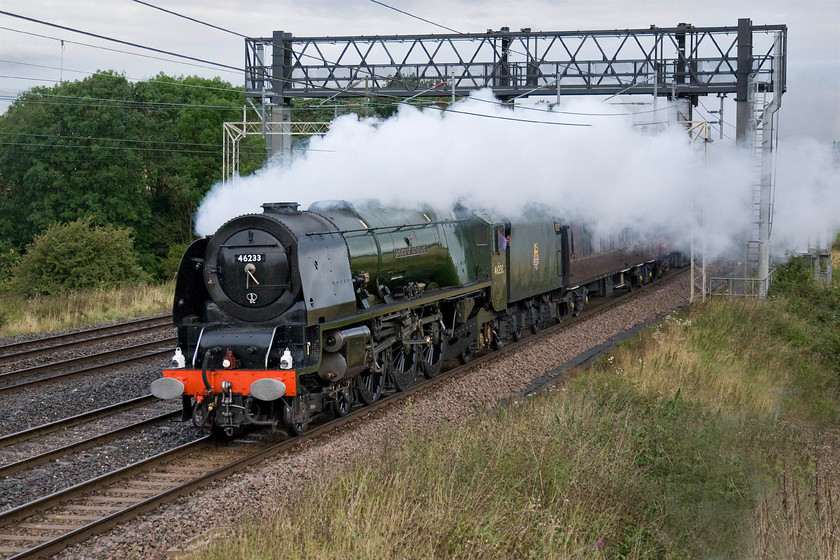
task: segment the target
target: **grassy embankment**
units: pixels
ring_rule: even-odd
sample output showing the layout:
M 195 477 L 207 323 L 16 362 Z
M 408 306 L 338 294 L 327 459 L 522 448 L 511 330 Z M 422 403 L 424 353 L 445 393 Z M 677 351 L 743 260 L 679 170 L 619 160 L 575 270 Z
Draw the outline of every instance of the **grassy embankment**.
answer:
M 486 412 L 464 427 L 444 426 L 435 434 L 417 433 L 339 476 L 325 476 L 304 485 L 300 497 L 277 496 L 277 515 L 254 512 L 231 537 L 196 555 L 196 559 L 345 558 L 837 558 L 840 554 L 840 403 L 840 273 L 831 289 L 819 288 L 793 269 L 779 278 L 774 296 L 764 301 L 713 300 L 665 320 L 558 390 L 501 410 Z
M 40 296 L 28 299 L 5 290 L 0 296 L 0 337 L 24 333 L 43 332 L 93 325 L 125 318 L 145 316 L 171 311 L 173 286 L 170 284 L 162 285 L 142 285 L 74 292 L 62 295 Z

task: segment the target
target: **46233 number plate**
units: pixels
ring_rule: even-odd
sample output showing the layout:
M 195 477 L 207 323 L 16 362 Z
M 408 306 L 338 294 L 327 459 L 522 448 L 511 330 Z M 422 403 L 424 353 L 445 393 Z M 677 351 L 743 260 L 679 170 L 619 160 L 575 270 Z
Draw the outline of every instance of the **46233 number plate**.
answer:
M 243 263 L 252 263 L 263 262 L 265 258 L 264 254 L 238 254 L 235 256 L 236 262 Z

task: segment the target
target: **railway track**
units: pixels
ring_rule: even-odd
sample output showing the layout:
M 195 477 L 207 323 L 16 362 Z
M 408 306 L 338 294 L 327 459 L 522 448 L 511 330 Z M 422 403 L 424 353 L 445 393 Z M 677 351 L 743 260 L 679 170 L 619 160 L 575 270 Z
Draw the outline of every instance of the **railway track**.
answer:
M 148 405 L 158 400 L 150 394 L 83 413 L 59 420 L 13 433 L 0 437 L 0 449 L 12 447 L 33 439 L 45 436 L 52 433 L 88 422 L 92 422 L 138 406 Z
M 166 339 L 143 343 L 80 357 L 58 360 L 44 365 L 28 367 L 10 371 L 0 374 L 0 395 L 24 388 L 30 388 L 59 380 L 105 371 L 131 363 L 156 359 L 171 354 L 176 340 L 174 336 Z
M 0 357 L 9 360 L 20 360 L 32 358 L 47 352 L 54 353 L 97 343 L 120 339 L 128 335 L 135 335 L 161 332 L 173 328 L 171 314 L 167 313 L 124 322 L 118 324 L 90 328 L 71 333 L 53 335 L 33 340 L 10 343 L 0 347 Z
M 560 329 L 586 319 L 590 320 L 635 296 L 647 292 L 645 288 L 593 307 L 590 311 L 509 345 L 497 352 L 478 357 L 466 365 L 449 370 L 430 380 L 422 380 L 408 390 L 387 396 L 370 406 L 354 409 L 346 417 L 326 422 L 311 429 L 302 436 L 275 441 L 277 434 L 258 434 L 252 439 L 216 442 L 206 438 L 155 456 L 138 463 L 0 514 L 0 553 L 16 560 L 49 556 L 102 531 L 177 498 L 194 492 L 200 487 L 246 468 L 267 458 L 287 451 L 305 441 L 317 438 L 348 423 L 400 402 L 439 383 L 468 373 L 492 360 L 501 359 L 521 346 L 534 343 Z M 678 275 L 670 275 L 661 282 L 666 282 Z
M 0 478 L 3 482 L 3 490 L 0 494 L 0 511 L 11 508 L 68 486 L 100 473 L 131 463 L 150 449 L 162 450 L 195 437 L 193 429 L 170 430 L 170 423 L 180 418 L 181 408 L 147 395 L 83 414 L 0 437 Z
M 55 461 L 63 457 L 97 446 L 108 444 L 120 438 L 124 438 L 139 430 L 159 423 L 166 420 L 177 418 L 181 414 L 181 410 L 174 410 L 142 420 L 99 434 L 40 453 L 0 466 L 0 478 Z
M 156 413 L 152 416 L 128 423 L 124 420 L 114 424 L 125 424 L 120 427 L 103 431 L 94 426 L 90 431 L 95 433 L 91 436 L 67 443 L 73 437 L 65 437 L 58 446 L 53 446 L 47 451 L 39 451 L 17 460 L 0 465 L 0 477 L 5 477 L 15 473 L 55 461 L 72 453 L 76 453 L 98 445 L 105 445 L 113 441 L 130 435 L 140 429 L 157 424 L 165 420 L 174 419 L 181 415 L 181 409 L 170 409 L 162 413 Z M 26 441 L 33 447 L 51 447 L 48 443 L 38 440 L 54 433 L 58 429 L 49 424 L 28 430 Z M 21 432 L 0 439 L 0 452 L 21 445 L 18 437 Z M 111 413 L 117 414 L 133 407 L 121 407 Z M 101 418 L 92 417 L 88 424 L 92 424 Z M 74 425 L 78 427 L 82 423 L 77 421 Z M 59 421 L 64 425 L 70 422 Z

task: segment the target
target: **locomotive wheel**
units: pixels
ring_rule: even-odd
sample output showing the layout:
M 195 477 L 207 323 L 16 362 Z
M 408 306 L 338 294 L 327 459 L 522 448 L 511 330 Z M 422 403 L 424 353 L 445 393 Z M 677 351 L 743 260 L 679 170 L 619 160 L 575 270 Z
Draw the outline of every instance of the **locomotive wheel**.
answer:
M 539 313 L 539 309 L 532 307 L 529 308 L 530 330 L 532 334 L 540 333 L 541 327 Z
M 306 430 L 308 426 L 308 419 L 304 416 L 302 408 L 303 405 L 301 397 L 291 397 L 291 405 L 287 401 L 284 412 L 284 423 L 289 435 L 296 436 L 302 435 Z
M 426 378 L 431 379 L 438 375 L 441 370 L 443 362 L 443 354 L 444 342 L 440 332 L 440 327 L 438 323 L 434 323 L 426 326 L 424 330 L 426 335 L 431 339 L 431 343 L 427 346 L 423 346 L 420 352 L 420 365 Z
M 491 346 L 494 351 L 498 351 L 505 347 L 505 341 L 497 333 L 493 338 Z
M 335 390 L 334 397 L 330 404 L 333 412 L 336 418 L 342 418 L 348 414 L 352 406 L 352 392 L 348 383 L 346 383 Z
M 524 335 L 523 324 L 523 314 L 518 306 L 513 305 L 508 309 L 508 331 L 515 343 L 521 341 Z
M 366 405 L 370 405 L 379 400 L 383 389 L 385 374 L 381 372 L 368 371 L 359 375 L 354 378 L 354 386 L 361 402 Z
M 416 379 L 417 369 L 415 362 L 414 353 L 411 348 L 407 349 L 401 344 L 397 344 L 391 350 L 391 354 L 389 362 L 390 366 L 388 369 L 392 380 L 395 386 L 398 391 L 404 391 L 413 385 Z
M 211 413 L 204 402 L 195 402 L 193 407 L 191 420 L 194 427 L 202 430 L 206 433 L 210 433 L 212 426 L 212 420 L 210 416 Z

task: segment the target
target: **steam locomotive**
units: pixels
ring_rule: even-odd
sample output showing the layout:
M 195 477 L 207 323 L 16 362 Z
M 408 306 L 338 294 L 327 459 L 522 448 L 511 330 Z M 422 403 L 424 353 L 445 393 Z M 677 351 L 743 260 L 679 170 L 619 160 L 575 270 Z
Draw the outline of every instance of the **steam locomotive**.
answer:
M 682 265 L 681 253 L 634 245 L 629 234 L 597 237 L 582 225 L 567 223 L 542 210 L 513 220 L 459 205 L 444 216 L 428 208 L 413 210 L 382 207 L 375 202 L 360 204 L 333 201 L 316 203 L 303 212 L 297 203 L 264 203 L 262 213 L 239 216 L 225 223 L 213 236 L 195 241 L 184 253 L 177 276 L 172 314 L 179 338 L 172 367 L 150 386 L 153 394 L 162 399 L 182 398 L 184 419 L 209 432 L 234 433 L 251 426 L 272 426 L 300 435 L 314 416 L 326 411 L 343 417 L 355 403 L 372 404 L 387 390 L 406 390 L 421 375 L 431 378 L 440 373 L 443 361 L 456 358 L 466 364 L 477 351 L 500 348 L 509 340 L 580 312 L 591 295 L 608 296 L 615 290 L 643 284 L 670 267 Z

